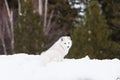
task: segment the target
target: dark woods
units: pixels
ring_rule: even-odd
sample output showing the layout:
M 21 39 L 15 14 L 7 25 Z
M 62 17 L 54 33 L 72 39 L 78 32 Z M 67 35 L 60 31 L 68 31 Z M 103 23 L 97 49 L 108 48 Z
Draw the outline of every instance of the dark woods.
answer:
M 0 3 L 0 54 L 4 54 L 7 55 L 17 53 L 22 53 L 35 54 L 39 54 L 44 50 L 48 49 L 59 37 L 70 34 L 72 38 L 73 42 L 73 45 L 67 57 L 72 58 L 72 57 L 76 58 L 80 58 L 85 56 L 88 55 L 92 58 L 97 58 L 101 59 L 108 58 L 120 58 L 120 27 L 120 13 L 120 9 L 119 4 L 120 6 L 120 1 L 118 0 L 90 0 L 92 1 L 86 0 L 1 0 Z M 84 8 L 83 10 L 81 6 L 79 6 L 80 4 L 84 5 L 85 9 Z M 84 16 L 80 15 L 80 12 L 84 13 Z M 78 7 L 74 6 L 78 5 Z
M 11 22 L 13 18 L 13 14 L 12 16 L 13 12 L 11 10 L 11 13 L 8 7 L 9 6 L 7 2 L 6 4 L 6 0 L 1 0 L 0 5 L 0 54 L 7 54 L 5 55 L 10 54 L 14 53 L 13 52 L 13 48 L 14 44 L 12 43 L 14 42 L 13 39 L 14 41 L 13 36 L 13 23 Z

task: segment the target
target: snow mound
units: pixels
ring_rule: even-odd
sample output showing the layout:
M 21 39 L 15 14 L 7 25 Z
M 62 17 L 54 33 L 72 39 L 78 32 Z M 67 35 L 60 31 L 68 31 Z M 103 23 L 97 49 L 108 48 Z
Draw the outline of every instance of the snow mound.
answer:
M 120 60 L 116 59 L 110 60 L 91 60 L 90 59 L 88 56 L 84 58 L 80 59 L 64 59 L 63 61 L 59 62 L 54 62 L 54 61 L 49 63 L 45 65 L 41 65 L 40 56 L 41 55 L 35 55 L 19 54 L 15 54 L 17 55 L 0 56 L 0 80 L 120 80 Z

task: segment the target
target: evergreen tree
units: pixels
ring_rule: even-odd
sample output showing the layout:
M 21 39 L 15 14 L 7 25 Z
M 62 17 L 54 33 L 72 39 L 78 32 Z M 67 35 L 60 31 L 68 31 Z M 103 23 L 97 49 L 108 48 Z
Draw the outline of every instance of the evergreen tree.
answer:
M 26 2 L 23 2 L 22 9 L 22 15 L 19 16 L 18 22 L 14 30 L 15 32 L 15 52 L 23 52 L 31 54 L 38 54 L 43 50 L 42 45 L 44 40 L 44 36 L 43 31 L 41 24 L 41 16 L 40 18 L 39 14 L 33 12 L 33 5 L 31 0 L 27 0 Z
M 112 58 L 117 56 L 113 56 L 113 52 L 115 52 L 116 48 L 116 44 L 109 39 L 110 33 L 111 35 L 111 31 L 108 27 L 105 20 L 104 16 L 102 14 L 100 6 L 97 0 L 91 0 L 87 6 L 87 10 L 84 16 L 84 20 L 81 20 L 80 26 L 75 29 L 72 36 L 73 42 L 73 46 L 71 50 L 70 55 L 67 56 L 70 57 L 74 57 L 79 58 L 83 57 L 87 55 L 91 57 L 89 58 L 97 58 L 101 59 L 106 58 Z
M 76 18 L 80 16 L 78 16 L 79 11 L 80 10 L 74 7 L 73 6 L 77 3 L 73 0 L 48 0 L 48 13 L 47 20 L 49 20 L 50 16 L 51 16 L 51 12 L 53 11 L 53 15 L 51 19 L 51 22 L 48 28 L 50 28 L 48 32 L 47 30 L 49 36 L 53 39 L 54 38 L 55 38 L 54 36 L 58 37 L 59 36 L 67 34 L 65 33 L 69 33 L 69 32 L 72 28 L 73 30 L 74 24 L 75 23 L 77 22 Z M 46 21 L 48 22 L 50 21 Z
M 98 0 L 100 3 L 102 7 L 102 10 L 104 14 L 107 21 L 108 26 L 113 30 L 112 36 L 112 40 L 116 41 L 116 42 L 120 43 L 120 34 L 119 36 L 120 32 L 120 9 L 119 4 L 120 6 L 120 0 Z

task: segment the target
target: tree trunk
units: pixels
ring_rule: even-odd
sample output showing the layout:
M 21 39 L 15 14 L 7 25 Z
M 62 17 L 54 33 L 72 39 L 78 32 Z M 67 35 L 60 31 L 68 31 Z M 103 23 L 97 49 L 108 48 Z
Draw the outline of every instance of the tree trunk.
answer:
M 22 15 L 21 10 L 21 2 L 22 1 L 18 0 L 18 14 L 21 15 Z
M 44 32 L 47 36 L 46 26 L 47 28 L 47 14 L 48 10 L 47 12 L 48 8 L 48 0 L 45 0 L 44 10 L 45 8 L 44 13 L 44 25 L 43 23 L 44 29 L 43 27 L 44 31 Z
M 13 30 L 13 13 L 11 13 L 8 5 L 7 0 L 2 0 L 2 3 L 0 5 L 0 54 L 6 54 L 4 55 L 12 54 L 14 44 L 13 46 L 14 43 Z
M 42 16 L 43 9 L 42 11 L 43 5 L 42 0 L 39 0 L 39 7 L 38 5 L 39 9 L 39 14 Z

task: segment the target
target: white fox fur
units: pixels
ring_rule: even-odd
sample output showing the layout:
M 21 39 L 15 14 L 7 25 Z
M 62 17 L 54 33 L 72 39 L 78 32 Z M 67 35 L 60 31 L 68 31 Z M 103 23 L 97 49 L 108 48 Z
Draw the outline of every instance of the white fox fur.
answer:
M 43 52 L 42 51 L 40 58 L 41 56 L 41 60 L 43 63 L 47 63 L 53 61 L 62 61 L 67 54 L 68 54 L 69 50 L 70 49 L 72 45 L 72 41 L 70 37 L 68 36 L 63 36 L 62 38 L 61 36 L 57 42 L 54 43 L 56 44 L 52 44 L 54 45 L 47 50 Z

